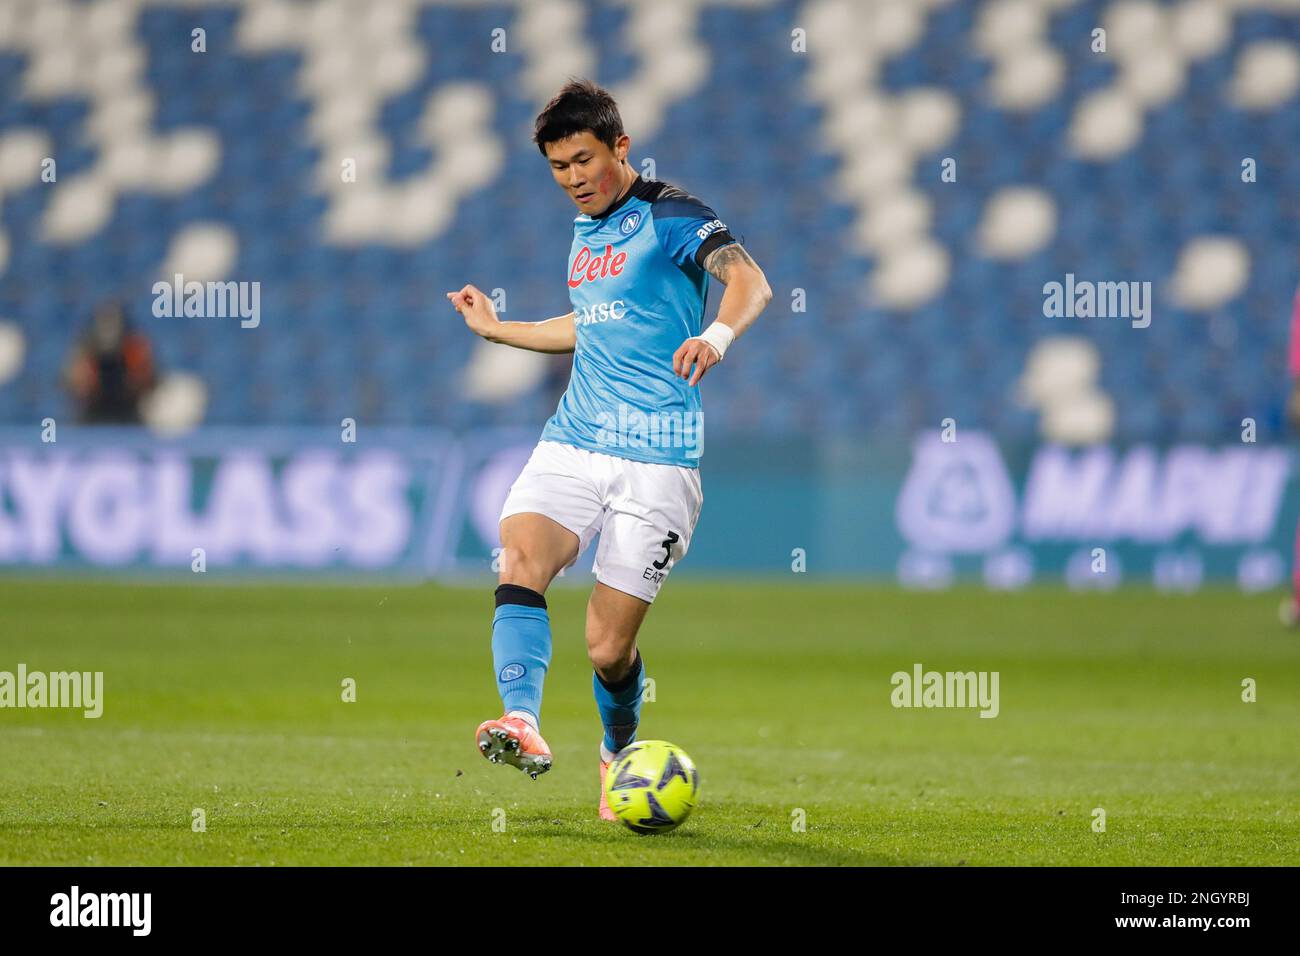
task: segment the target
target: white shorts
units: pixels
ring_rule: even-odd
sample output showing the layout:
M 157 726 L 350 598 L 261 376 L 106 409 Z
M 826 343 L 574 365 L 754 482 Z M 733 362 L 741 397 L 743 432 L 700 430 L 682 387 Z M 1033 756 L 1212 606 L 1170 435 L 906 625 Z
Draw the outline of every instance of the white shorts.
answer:
M 544 440 L 537 445 L 506 499 L 501 519 L 520 513 L 539 513 L 559 523 L 579 537 L 578 553 L 584 551 L 598 532 L 600 536 L 593 569 L 598 582 L 651 603 L 674 564 L 686 555 L 702 504 L 702 489 L 698 468 L 640 462 Z

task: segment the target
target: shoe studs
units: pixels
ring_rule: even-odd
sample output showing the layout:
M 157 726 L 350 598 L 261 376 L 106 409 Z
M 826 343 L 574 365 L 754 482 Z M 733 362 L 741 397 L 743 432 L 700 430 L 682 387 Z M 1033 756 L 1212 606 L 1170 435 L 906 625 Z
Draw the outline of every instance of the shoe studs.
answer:
M 490 727 L 478 742 L 478 748 L 485 758 L 496 764 L 510 764 L 524 771 L 533 780 L 537 780 L 540 775 L 550 769 L 551 761 L 547 758 L 526 754 L 522 749 L 522 742 L 519 737 L 511 733 L 507 728 Z

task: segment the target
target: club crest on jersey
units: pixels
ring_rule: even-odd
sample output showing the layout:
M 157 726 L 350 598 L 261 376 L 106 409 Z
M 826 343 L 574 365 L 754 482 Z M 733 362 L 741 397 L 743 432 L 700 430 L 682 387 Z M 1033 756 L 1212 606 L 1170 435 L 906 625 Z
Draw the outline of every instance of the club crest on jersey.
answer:
M 603 253 L 593 256 L 591 248 L 584 245 L 574 257 L 568 281 L 569 287 L 575 289 L 587 281 L 594 282 L 607 276 L 618 276 L 622 271 L 628 255 L 624 252 L 614 253 L 612 245 L 607 244 Z
M 641 220 L 641 213 L 638 211 L 632 211 L 622 218 L 620 225 L 620 232 L 624 235 L 630 235 L 637 227 Z

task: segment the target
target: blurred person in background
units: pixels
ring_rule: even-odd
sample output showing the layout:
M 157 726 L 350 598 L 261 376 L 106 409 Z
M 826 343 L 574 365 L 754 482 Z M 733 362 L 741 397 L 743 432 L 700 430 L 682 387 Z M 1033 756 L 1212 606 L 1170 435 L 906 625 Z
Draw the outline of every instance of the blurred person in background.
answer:
M 1293 302 L 1288 363 L 1291 387 L 1286 409 L 1287 423 L 1293 431 L 1300 432 L 1300 290 L 1298 288 Z M 1284 599 L 1279 609 L 1279 617 L 1283 624 L 1293 627 L 1300 623 L 1300 523 L 1298 521 L 1293 556 L 1292 581 L 1292 593 Z
M 120 302 L 111 301 L 101 304 L 96 310 L 89 327 L 73 350 L 65 370 L 65 384 L 78 406 L 80 421 L 92 424 L 136 424 L 141 421 L 140 406 L 142 400 L 156 384 L 156 377 L 151 347 L 145 337 L 131 328 Z

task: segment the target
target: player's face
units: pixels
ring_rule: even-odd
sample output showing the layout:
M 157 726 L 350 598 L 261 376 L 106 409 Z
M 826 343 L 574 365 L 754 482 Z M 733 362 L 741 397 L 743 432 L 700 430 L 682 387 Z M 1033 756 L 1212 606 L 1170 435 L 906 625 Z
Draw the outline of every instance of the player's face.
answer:
M 625 134 L 617 140 L 613 151 L 588 130 L 546 145 L 546 153 L 554 178 L 583 214 L 597 216 L 618 199 L 627 183 L 627 176 L 625 164 L 630 138 Z

